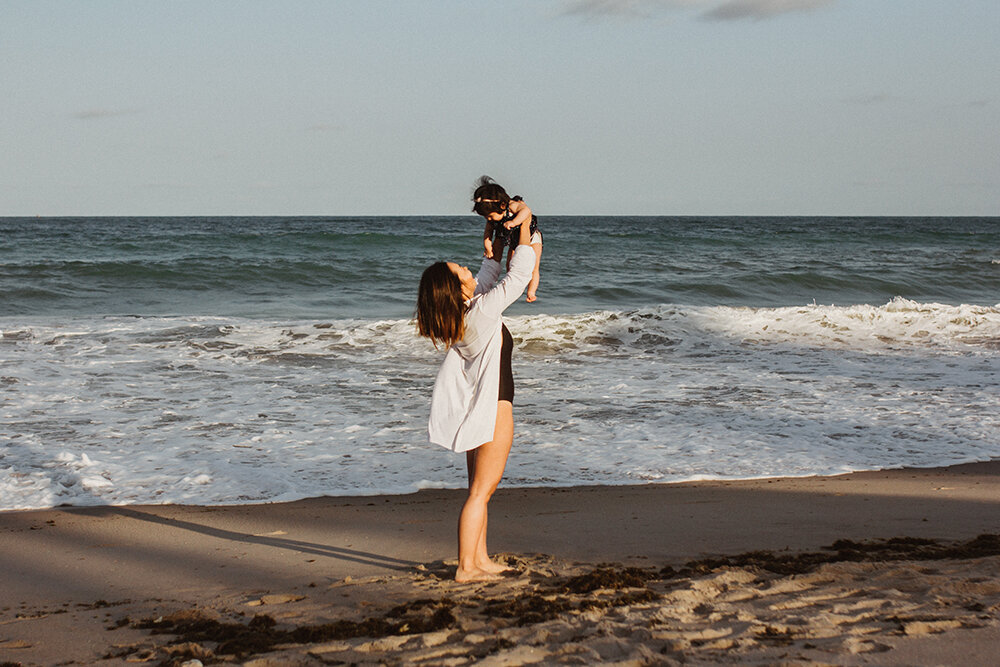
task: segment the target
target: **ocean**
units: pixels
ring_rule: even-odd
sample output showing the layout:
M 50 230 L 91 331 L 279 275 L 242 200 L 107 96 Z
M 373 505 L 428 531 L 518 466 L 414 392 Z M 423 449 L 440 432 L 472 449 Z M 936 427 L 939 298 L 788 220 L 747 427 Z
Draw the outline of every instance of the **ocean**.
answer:
M 431 385 L 443 353 L 416 336 L 412 319 L 418 277 L 430 262 L 448 258 L 478 269 L 483 224 L 471 217 L 0 218 L 0 509 L 106 504 L 171 503 L 222 504 L 282 501 L 314 496 L 408 493 L 422 488 L 463 487 L 465 459 L 425 441 Z M 951 464 L 1000 458 L 1000 218 L 539 217 L 545 241 L 537 303 L 518 302 L 506 312 L 515 341 L 515 442 L 503 484 L 510 486 L 614 484 L 830 474 L 859 470 Z

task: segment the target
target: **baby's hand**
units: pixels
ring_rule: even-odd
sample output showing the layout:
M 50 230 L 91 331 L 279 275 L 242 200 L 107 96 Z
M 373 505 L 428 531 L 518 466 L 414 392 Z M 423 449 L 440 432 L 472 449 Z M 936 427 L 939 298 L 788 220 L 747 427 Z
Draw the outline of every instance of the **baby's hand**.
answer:
M 493 254 L 492 243 L 490 239 L 484 239 L 484 257 L 491 259 L 493 258 Z

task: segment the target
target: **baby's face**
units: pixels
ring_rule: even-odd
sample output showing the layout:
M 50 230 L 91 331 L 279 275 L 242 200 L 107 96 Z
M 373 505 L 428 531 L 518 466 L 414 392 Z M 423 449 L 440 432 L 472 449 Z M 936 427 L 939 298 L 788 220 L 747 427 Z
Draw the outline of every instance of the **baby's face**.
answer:
M 503 214 L 500 212 L 492 212 L 494 213 L 489 213 L 483 216 L 488 222 L 500 222 L 503 218 Z

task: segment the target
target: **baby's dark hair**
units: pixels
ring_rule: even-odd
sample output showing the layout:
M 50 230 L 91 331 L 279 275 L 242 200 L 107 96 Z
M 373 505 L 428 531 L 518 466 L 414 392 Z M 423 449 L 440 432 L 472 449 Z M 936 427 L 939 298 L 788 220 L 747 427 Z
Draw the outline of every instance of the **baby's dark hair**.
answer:
M 483 216 L 493 213 L 499 213 L 507 210 L 511 198 L 502 186 L 493 181 L 490 177 L 484 175 L 478 181 L 473 196 L 474 205 L 473 212 Z

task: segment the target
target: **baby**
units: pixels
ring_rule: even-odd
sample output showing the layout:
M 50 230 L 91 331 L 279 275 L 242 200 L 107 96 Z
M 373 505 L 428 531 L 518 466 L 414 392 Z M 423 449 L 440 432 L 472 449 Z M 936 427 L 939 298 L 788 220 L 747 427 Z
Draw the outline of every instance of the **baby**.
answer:
M 508 269 L 514 247 L 518 244 L 518 229 L 523 221 L 530 219 L 531 244 L 536 252 L 536 261 L 532 277 L 526 292 L 526 302 L 533 302 L 537 299 L 536 294 L 540 279 L 540 261 L 542 250 L 542 236 L 538 228 L 537 219 L 520 196 L 510 197 L 502 186 L 494 182 L 486 175 L 479 179 L 478 186 L 473 195 L 474 204 L 473 211 L 487 219 L 483 239 L 485 256 L 500 259 L 505 246 L 508 250 L 507 261 Z

